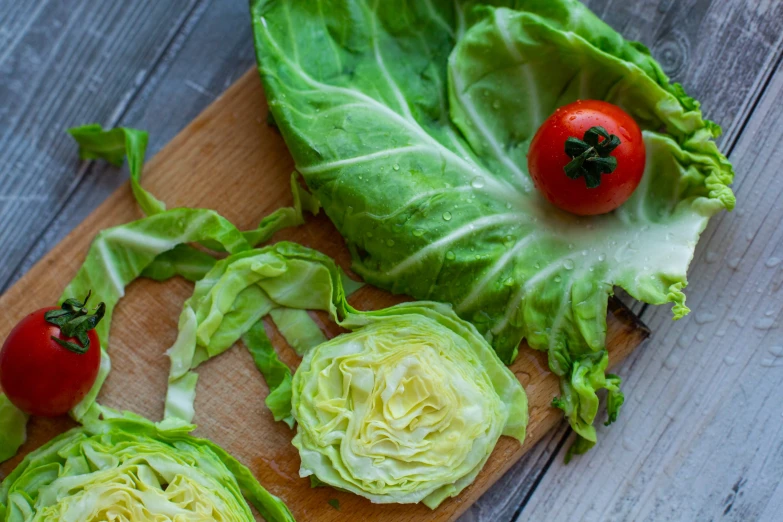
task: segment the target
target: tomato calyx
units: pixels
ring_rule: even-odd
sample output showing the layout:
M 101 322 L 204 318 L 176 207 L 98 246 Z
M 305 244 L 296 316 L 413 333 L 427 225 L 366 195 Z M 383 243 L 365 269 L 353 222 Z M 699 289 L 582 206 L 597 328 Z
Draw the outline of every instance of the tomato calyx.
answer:
M 78 354 L 84 354 L 89 350 L 90 344 L 88 332 L 96 327 L 105 315 L 105 303 L 101 302 L 96 308 L 93 314 L 90 314 L 86 307 L 91 295 L 91 290 L 83 301 L 72 298 L 64 301 L 60 309 L 47 311 L 44 317 L 45 321 L 58 327 L 63 335 L 68 338 L 76 338 L 80 344 L 65 340 L 51 335 L 51 339 L 64 348 Z
M 619 137 L 608 133 L 602 126 L 594 126 L 587 130 L 581 140 L 575 137 L 569 137 L 565 143 L 565 153 L 572 159 L 564 168 L 566 175 L 573 180 L 584 176 L 587 188 L 597 188 L 600 184 L 602 174 L 611 174 L 617 167 L 617 159 L 609 154 L 621 144 Z

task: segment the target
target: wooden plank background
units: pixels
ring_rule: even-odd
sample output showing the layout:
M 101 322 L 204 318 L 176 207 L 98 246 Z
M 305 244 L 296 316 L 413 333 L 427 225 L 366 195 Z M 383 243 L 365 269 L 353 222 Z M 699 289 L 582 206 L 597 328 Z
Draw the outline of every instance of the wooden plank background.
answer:
M 545 520 L 777 520 L 783 507 L 783 343 L 780 327 L 783 304 L 783 181 L 778 171 L 783 163 L 783 67 L 783 3 L 778 0 L 590 0 L 586 3 L 627 37 L 644 41 L 670 74 L 702 102 L 708 116 L 725 127 L 721 145 L 737 167 L 738 211 L 712 220 L 690 269 L 689 304 L 695 311 L 688 319 L 672 324 L 667 307 L 655 309 L 629 302 L 654 331 L 654 338 L 619 368 L 629 400 L 618 423 L 598 431 L 602 441 L 590 454 L 563 467 L 562 459 L 569 433 L 564 423 L 543 440 L 463 516 L 465 521 Z M 0 223 L 0 291 L 4 291 L 126 179 L 127 173 L 98 164 L 78 162 L 65 128 L 92 121 L 143 128 L 151 132 L 150 155 L 159 149 L 254 63 L 246 0 L 191 0 L 111 2 L 84 0 L 0 0 Z

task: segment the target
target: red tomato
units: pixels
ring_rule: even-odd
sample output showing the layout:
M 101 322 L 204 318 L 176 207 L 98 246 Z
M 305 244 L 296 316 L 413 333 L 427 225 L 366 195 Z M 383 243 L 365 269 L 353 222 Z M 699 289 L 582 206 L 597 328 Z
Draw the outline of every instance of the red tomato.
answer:
M 83 399 L 92 386 L 98 374 L 100 363 L 100 346 L 98 337 L 94 329 L 86 332 L 89 339 L 89 349 L 84 353 L 79 354 L 58 344 L 52 336 L 67 342 L 80 343 L 77 339 L 64 336 L 59 327 L 47 322 L 44 317 L 46 312 L 61 308 L 51 307 L 35 311 L 24 318 L 13 329 L 6 340 L 0 353 L 0 387 L 14 405 L 30 415 L 53 416 L 65 414 Z
M 532 140 L 528 156 L 528 168 L 535 185 L 548 201 L 564 210 L 579 215 L 595 215 L 609 212 L 617 208 L 628 199 L 641 181 L 645 164 L 645 149 L 640 129 L 631 116 L 615 105 L 600 100 L 585 100 L 575 102 L 557 109 L 541 126 Z M 580 170 L 575 179 L 566 174 L 565 167 L 573 160 L 566 152 L 566 141 L 570 138 L 587 141 L 586 132 L 594 127 L 602 127 L 610 135 L 615 135 L 621 143 L 604 155 L 616 158 L 616 168 L 611 173 Z M 587 151 L 593 158 L 582 163 L 588 168 L 600 169 L 600 160 L 596 162 L 601 146 L 606 144 L 606 137 L 598 138 L 595 152 Z M 588 188 L 587 178 L 592 176 L 600 182 L 596 188 Z

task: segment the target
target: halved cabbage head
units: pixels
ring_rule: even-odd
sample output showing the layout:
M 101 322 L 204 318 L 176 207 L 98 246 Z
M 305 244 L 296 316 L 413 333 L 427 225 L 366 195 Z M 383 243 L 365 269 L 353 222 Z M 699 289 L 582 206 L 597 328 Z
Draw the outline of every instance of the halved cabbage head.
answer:
M 44 521 L 80 522 L 103 521 L 131 522 L 142 521 L 232 521 L 253 522 L 254 516 L 243 498 L 243 493 L 269 521 L 293 521 L 293 517 L 282 502 L 262 488 L 246 468 L 213 443 L 187 435 L 194 426 L 170 421 L 157 425 L 138 417 L 128 415 L 103 421 L 95 421 L 61 435 L 28 456 L 0 486 L 0 520 L 11 522 Z
M 350 318 L 343 326 L 361 328 L 333 339 L 309 351 L 293 378 L 293 412 L 299 428 L 292 443 L 300 450 L 302 477 L 314 474 L 323 482 L 365 497 L 376 503 L 413 503 L 422 501 L 432 509 L 470 484 L 484 465 L 502 433 L 524 440 L 527 419 L 527 400 L 519 381 L 501 362 L 485 339 L 445 306 L 428 303 L 411 303 Z
M 366 497 L 378 503 L 423 501 L 431 508 L 465 488 L 479 473 L 502 433 L 523 441 L 527 424 L 527 399 L 520 383 L 474 326 L 458 317 L 449 305 L 428 302 L 413 302 L 375 311 L 356 311 L 345 298 L 354 286 L 328 256 L 297 244 L 282 242 L 265 248 L 237 253 L 217 262 L 199 283 L 183 308 L 178 339 L 168 352 L 172 361 L 165 415 L 186 420 L 192 418 L 197 376 L 193 371 L 200 363 L 225 351 L 241 337 L 270 388 L 267 404 L 277 420 L 300 424 L 293 442 L 302 457 L 301 476 L 316 475 L 321 481 Z M 287 366 L 279 359 L 260 319 L 269 314 L 290 345 L 305 355 L 293 379 Z M 336 324 L 353 332 L 328 340 L 305 310 L 325 310 Z

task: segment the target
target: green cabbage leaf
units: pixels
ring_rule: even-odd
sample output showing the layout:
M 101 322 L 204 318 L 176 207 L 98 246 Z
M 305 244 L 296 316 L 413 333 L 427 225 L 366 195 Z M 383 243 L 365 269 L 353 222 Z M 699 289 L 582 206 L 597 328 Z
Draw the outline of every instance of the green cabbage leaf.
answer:
M 294 521 L 293 516 L 281 500 L 264 489 L 247 468 L 214 443 L 188 435 L 195 426 L 169 421 L 156 424 L 129 413 L 121 414 L 102 407 L 105 420 L 91 419 L 83 426 L 64 433 L 25 457 L 18 467 L 0 484 L 0 520 L 7 522 L 47 521 L 56 522 L 84 522 L 110 520 L 130 522 L 200 521 L 253 522 L 255 518 L 243 496 L 270 522 Z
M 179 334 L 174 344 L 167 352 L 171 361 L 165 415 L 190 422 L 195 414 L 194 405 L 198 377 L 194 370 L 203 362 L 222 353 L 241 339 L 251 354 L 257 367 L 264 377 L 270 390 L 265 402 L 277 421 L 283 420 L 293 428 L 294 421 L 291 411 L 291 371 L 279 358 L 267 335 L 262 319 L 269 316 L 288 343 L 300 356 L 328 339 L 307 310 L 327 311 L 334 320 L 338 320 L 338 309 L 345 312 L 347 306 L 346 297 L 362 286 L 349 279 L 329 257 L 293 243 L 281 242 L 269 247 L 242 252 L 216 262 L 212 269 L 197 282 L 193 295 L 185 302 L 179 321 Z
M 576 0 L 371 2 L 366 0 L 315 2 L 253 0 L 251 8 L 259 68 L 272 114 L 307 184 L 348 243 L 355 270 L 367 282 L 390 291 L 453 304 L 460 316 L 472 322 L 491 343 L 504 363 L 513 362 L 522 338 L 535 349 L 548 351 L 550 369 L 561 378 L 561 397 L 555 401 L 580 437 L 577 450 L 582 452 L 595 443 L 596 391 L 609 389 L 609 420 L 616 418 L 622 399 L 617 377 L 603 375 L 605 370 L 607 299 L 617 285 L 636 298 L 652 304 L 672 303 L 675 320 L 686 314 L 683 290 L 696 243 L 712 214 L 734 207 L 732 166 L 714 145 L 720 127 L 703 118 L 697 102 L 669 80 L 643 45 L 625 40 Z M 559 211 L 539 196 L 526 169 L 528 146 L 539 125 L 558 107 L 579 99 L 601 99 L 619 105 L 632 115 L 643 130 L 647 159 L 643 180 L 633 196 L 619 209 L 603 216 L 579 217 Z
M 177 276 L 192 282 L 196 282 L 203 278 L 216 263 L 216 258 L 208 253 L 186 244 L 181 244 L 170 250 L 160 254 L 142 271 L 142 277 L 161 282 Z
M 325 310 L 336 316 L 335 302 L 342 303 L 345 298 L 340 271 L 327 256 L 292 243 L 282 242 L 265 248 L 245 251 L 220 260 L 196 285 L 193 294 L 185 303 L 180 316 L 178 338 L 167 352 L 171 361 L 165 416 L 191 421 L 195 413 L 194 404 L 198 376 L 193 370 L 205 361 L 222 353 L 243 337 L 259 369 L 266 378 L 271 392 L 266 402 L 277 420 L 285 420 L 292 426 L 290 400 L 280 399 L 278 386 L 290 383 L 289 371 L 277 357 L 260 321 L 272 312 L 282 310 Z M 293 345 L 305 346 L 317 328 L 309 317 L 305 320 L 295 316 L 293 325 L 289 326 L 287 318 L 278 316 L 277 320 Z M 295 334 L 297 324 L 302 330 L 302 339 Z
M 241 339 L 253 358 L 255 364 L 264 377 L 269 390 L 265 402 L 276 421 L 285 421 L 292 429 L 295 422 L 291 411 L 292 389 L 292 373 L 288 366 L 280 360 L 277 353 L 266 332 L 262 320 L 258 322 L 242 335 Z

